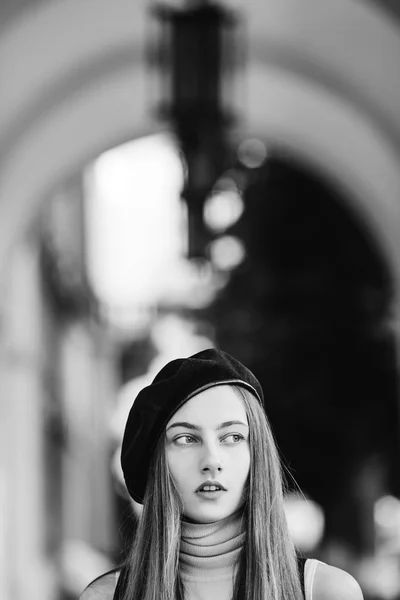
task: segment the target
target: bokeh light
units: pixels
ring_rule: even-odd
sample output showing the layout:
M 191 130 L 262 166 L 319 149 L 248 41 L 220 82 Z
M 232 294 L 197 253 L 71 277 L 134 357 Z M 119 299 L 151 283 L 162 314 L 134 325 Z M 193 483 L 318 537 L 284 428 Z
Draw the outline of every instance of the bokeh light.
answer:
M 254 138 L 243 140 L 240 144 L 237 152 L 238 158 L 243 165 L 248 168 L 256 168 L 260 166 L 265 160 L 267 156 L 267 149 L 265 144 L 261 140 Z
M 325 519 L 322 508 L 314 501 L 297 494 L 288 494 L 285 499 L 285 512 L 289 529 L 293 542 L 297 548 L 304 552 L 309 552 L 314 550 L 321 541 L 324 533 Z
M 381 528 L 393 531 L 397 531 L 400 537 L 400 500 L 392 495 L 387 495 L 382 497 L 375 503 L 374 512 L 374 517 L 376 525 Z
M 232 226 L 241 216 L 244 210 L 244 204 L 241 196 L 237 189 L 235 188 L 216 192 L 209 196 L 204 207 L 204 219 L 207 226 L 212 230 L 220 232 Z
M 242 241 L 236 237 L 227 235 L 214 240 L 209 246 L 209 252 L 212 262 L 216 269 L 223 271 L 228 271 L 234 269 L 242 263 L 245 257 L 246 253 L 244 245 Z

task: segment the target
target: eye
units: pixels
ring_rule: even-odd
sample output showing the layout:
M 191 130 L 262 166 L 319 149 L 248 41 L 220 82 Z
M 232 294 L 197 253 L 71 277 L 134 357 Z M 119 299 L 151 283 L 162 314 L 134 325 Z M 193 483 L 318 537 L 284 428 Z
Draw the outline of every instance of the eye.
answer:
M 186 446 L 194 444 L 196 440 L 193 436 L 189 435 L 184 435 L 179 437 L 175 438 L 174 443 L 179 446 Z
M 243 435 L 236 433 L 231 433 L 233 434 L 229 434 L 223 438 L 223 441 L 228 443 L 229 444 L 235 444 L 239 443 L 245 439 Z

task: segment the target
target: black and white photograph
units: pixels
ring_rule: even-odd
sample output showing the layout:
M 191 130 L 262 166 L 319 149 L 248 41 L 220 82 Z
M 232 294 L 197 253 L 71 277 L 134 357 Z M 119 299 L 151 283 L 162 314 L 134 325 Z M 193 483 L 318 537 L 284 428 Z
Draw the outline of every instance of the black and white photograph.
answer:
M 400 0 L 0 0 L 0 600 L 400 600 Z

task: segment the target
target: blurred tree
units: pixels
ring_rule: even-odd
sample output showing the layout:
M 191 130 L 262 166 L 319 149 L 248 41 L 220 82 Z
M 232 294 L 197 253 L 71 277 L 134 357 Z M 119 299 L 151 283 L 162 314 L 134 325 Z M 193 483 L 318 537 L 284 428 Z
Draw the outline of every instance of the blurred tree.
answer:
M 387 467 L 383 485 L 393 490 L 398 483 L 396 474 L 399 431 L 398 404 L 398 382 L 394 341 L 389 325 L 393 291 L 387 267 L 364 224 L 351 211 L 341 192 L 308 167 L 276 150 L 261 167 L 245 193 L 245 210 L 242 219 L 228 232 L 243 239 L 247 250 L 246 260 L 232 275 L 228 284 L 208 311 L 208 316 L 215 327 L 218 345 L 239 358 L 257 373 L 265 391 L 266 409 L 272 423 L 280 449 L 293 475 L 304 491 L 323 506 L 327 520 L 327 536 L 333 535 L 343 539 L 357 552 L 368 545 L 357 496 L 357 483 L 364 464 L 378 456 Z

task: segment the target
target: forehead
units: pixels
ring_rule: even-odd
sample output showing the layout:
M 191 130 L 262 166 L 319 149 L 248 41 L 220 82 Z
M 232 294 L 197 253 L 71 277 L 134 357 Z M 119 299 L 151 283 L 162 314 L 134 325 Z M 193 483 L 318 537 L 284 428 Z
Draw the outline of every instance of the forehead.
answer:
M 167 426 L 179 421 L 186 421 L 202 427 L 213 427 L 223 422 L 233 420 L 240 420 L 247 423 L 247 418 L 245 406 L 238 391 L 229 385 L 216 385 L 197 394 L 184 404 L 173 416 L 168 423 Z

